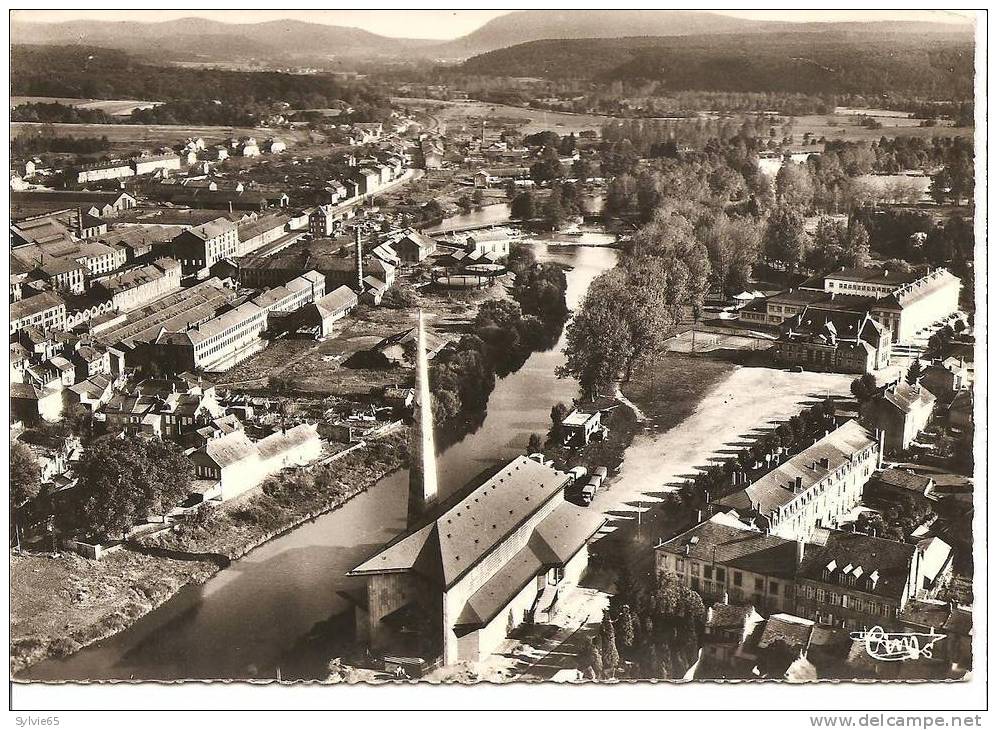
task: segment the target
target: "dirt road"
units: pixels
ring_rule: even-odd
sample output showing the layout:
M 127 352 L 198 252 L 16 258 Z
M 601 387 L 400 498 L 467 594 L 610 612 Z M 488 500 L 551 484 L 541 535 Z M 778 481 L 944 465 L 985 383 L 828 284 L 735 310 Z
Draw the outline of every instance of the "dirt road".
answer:
M 758 429 L 767 430 L 800 411 L 806 403 L 822 399 L 827 395 L 847 395 L 854 376 L 814 372 L 795 373 L 769 368 L 739 367 L 717 385 L 701 402 L 694 413 L 677 426 L 661 434 L 654 435 L 647 433 L 638 435 L 627 451 L 618 476 L 596 495 L 592 508 L 602 510 L 609 519 L 604 535 L 636 518 L 638 512 L 644 512 L 717 458 L 730 456 L 730 450 L 741 447 L 744 441 L 757 435 Z

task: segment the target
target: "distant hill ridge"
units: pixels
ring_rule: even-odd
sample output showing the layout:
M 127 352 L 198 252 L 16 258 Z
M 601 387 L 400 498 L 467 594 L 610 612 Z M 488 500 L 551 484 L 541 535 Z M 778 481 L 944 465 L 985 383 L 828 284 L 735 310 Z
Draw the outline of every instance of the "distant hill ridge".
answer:
M 463 58 L 532 41 L 596 38 L 647 37 L 674 37 L 700 35 L 745 35 L 793 32 L 853 32 L 872 31 L 882 34 L 907 34 L 919 36 L 960 35 L 972 39 L 972 25 L 890 21 L 843 23 L 800 23 L 741 19 L 712 12 L 689 11 L 579 10 L 534 10 L 511 12 L 494 19 L 471 33 L 449 42 L 385 37 L 358 28 L 290 20 L 281 20 L 256 23 L 229 23 L 193 17 L 160 22 L 79 20 L 54 23 L 27 22 L 11 19 L 11 43 L 52 45 L 79 44 L 117 49 L 165 58 L 224 61 L 252 59 L 336 59 L 398 57 L 451 59 Z
M 689 36 L 669 38 L 651 37 L 534 41 L 478 55 L 461 64 L 460 69 L 470 74 L 518 77 L 569 78 L 601 81 L 654 80 L 668 90 L 731 91 L 810 93 L 906 94 L 961 99 L 973 96 L 974 52 L 972 38 L 960 33 L 911 34 L 900 30 L 892 33 L 840 29 L 835 31 Z

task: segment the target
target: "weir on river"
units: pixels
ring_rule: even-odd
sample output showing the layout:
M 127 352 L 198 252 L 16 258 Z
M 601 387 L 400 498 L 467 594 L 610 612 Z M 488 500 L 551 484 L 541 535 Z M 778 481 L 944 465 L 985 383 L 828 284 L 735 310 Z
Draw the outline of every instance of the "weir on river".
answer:
M 345 574 L 405 529 L 409 487 L 406 470 L 389 475 L 345 505 L 258 548 L 200 586 L 190 586 L 122 632 L 63 659 L 46 660 L 21 672 L 19 679 L 49 680 L 124 679 L 149 680 L 200 679 L 273 679 L 279 670 L 284 680 L 326 678 L 328 660 L 342 650 L 352 634 L 352 607 L 340 592 L 361 585 Z M 445 447 L 438 444 L 439 493 L 442 500 L 487 469 L 524 452 L 530 433 L 548 431 L 550 408 L 559 401 L 570 402 L 578 390 L 573 380 L 555 378 L 554 369 L 563 362 L 563 338 L 552 350 L 533 353 L 519 370 L 497 381 L 482 422 L 472 433 Z M 593 278 L 615 264 L 617 251 L 607 247 L 535 245 L 538 261 L 557 261 L 571 268 L 567 272 L 569 307 L 576 308 Z M 587 243 L 583 235 L 576 243 Z

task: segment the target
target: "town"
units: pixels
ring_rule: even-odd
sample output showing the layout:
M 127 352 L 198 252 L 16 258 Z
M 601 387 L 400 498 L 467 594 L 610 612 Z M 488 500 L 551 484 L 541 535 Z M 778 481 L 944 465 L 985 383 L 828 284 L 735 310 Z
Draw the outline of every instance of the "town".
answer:
M 504 47 L 455 64 L 356 73 L 186 66 L 109 47 L 12 45 L 9 298 L 12 672 L 17 680 L 192 679 L 451 682 L 681 680 L 959 680 L 973 672 L 976 294 L 972 73 L 890 89 L 856 72 L 855 87 L 717 89 L 698 65 L 681 88 L 656 87 L 636 60 L 623 81 L 558 77 Z M 945 635 L 917 661 L 875 661 L 864 638 L 871 630 Z M 570 39 L 553 51 L 575 59 Z

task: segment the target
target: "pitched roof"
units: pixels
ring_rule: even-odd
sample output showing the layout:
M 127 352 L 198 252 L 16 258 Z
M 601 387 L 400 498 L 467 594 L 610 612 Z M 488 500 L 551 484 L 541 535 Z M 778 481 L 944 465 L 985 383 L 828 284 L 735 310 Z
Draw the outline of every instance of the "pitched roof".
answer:
M 861 567 L 859 579 L 850 589 L 897 599 L 904 593 L 908 580 L 910 564 L 917 548 L 913 545 L 857 533 L 834 530 L 828 532 L 824 545 L 809 545 L 800 569 L 800 576 L 819 582 L 827 582 L 824 577 L 825 568 L 833 564 L 833 572 L 835 576 L 849 566 L 853 566 L 852 575 L 857 567 Z M 870 578 L 875 575 L 877 579 L 874 586 Z
M 570 477 L 566 474 L 520 455 L 507 464 L 494 476 L 451 506 L 429 524 L 394 541 L 377 554 L 353 570 L 352 575 L 415 570 L 449 588 L 504 541 L 532 515 L 551 499 L 560 494 Z
M 792 577 L 795 573 L 797 549 L 796 542 L 745 527 L 736 527 L 718 516 L 714 517 L 667 541 L 655 549 L 701 561 L 718 563 L 727 566 L 774 577 Z
M 789 614 L 773 614 L 768 619 L 758 641 L 758 649 L 765 649 L 781 644 L 793 649 L 804 652 L 809 644 L 812 631 L 815 625 L 813 621 Z
M 742 508 L 745 500 L 762 514 L 768 514 L 796 498 L 800 492 L 808 489 L 834 471 L 851 460 L 852 456 L 867 447 L 874 445 L 876 441 L 872 434 L 855 420 L 850 420 L 740 491 L 716 501 L 716 504 L 738 508 Z M 823 458 L 828 460 L 826 469 L 820 462 Z M 800 479 L 801 489 L 795 487 L 797 478 Z
M 920 385 L 911 385 L 905 381 L 901 381 L 883 393 L 883 399 L 893 405 L 899 410 L 905 413 L 909 413 L 917 406 L 930 406 L 936 401 L 936 397 L 926 388 Z
M 256 444 L 253 443 L 243 431 L 235 431 L 229 434 L 211 440 L 199 450 L 206 455 L 219 466 L 223 468 L 241 461 L 259 456 Z
M 896 269 L 889 269 L 881 267 L 854 267 L 844 269 L 826 274 L 824 278 L 857 283 L 894 285 L 899 286 L 913 282 L 919 278 L 915 273 L 905 273 Z
M 906 469 L 887 468 L 874 475 L 873 479 L 883 484 L 903 489 L 923 495 L 928 486 L 932 484 L 932 480 L 930 477 L 916 474 Z
M 342 285 L 325 295 L 313 303 L 315 307 L 323 318 L 337 313 L 346 308 L 356 305 L 358 300 L 355 292 L 348 286 Z
M 602 526 L 606 520 L 602 514 L 565 502 L 560 505 L 536 527 L 527 544 L 498 571 L 469 597 L 455 624 L 462 626 L 483 626 L 495 618 L 522 589 L 541 572 L 551 567 L 564 564 L 574 556 Z

